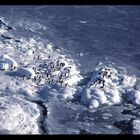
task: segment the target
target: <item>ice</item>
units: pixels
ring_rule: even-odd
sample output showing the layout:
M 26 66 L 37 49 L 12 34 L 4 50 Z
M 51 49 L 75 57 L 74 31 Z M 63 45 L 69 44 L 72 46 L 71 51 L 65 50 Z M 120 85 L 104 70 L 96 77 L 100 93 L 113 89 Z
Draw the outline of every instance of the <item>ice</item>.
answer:
M 51 44 L 47 44 L 47 48 L 51 51 L 53 51 L 52 48 L 53 50 L 53 46 Z
M 134 119 L 132 125 L 133 123 L 133 134 L 140 134 L 140 120 L 138 119 L 135 120 Z
M 135 95 L 135 103 L 139 105 L 140 105 L 140 91 L 136 91 L 134 97 Z
M 7 70 L 16 69 L 18 66 L 17 62 L 12 58 L 7 55 L 1 55 L 0 58 L 0 69 L 5 70 Z
M 99 107 L 99 102 L 95 99 L 96 100 L 92 100 L 89 107 L 91 109 L 95 108 L 94 109 L 98 107 Z
M 136 89 L 132 90 L 132 89 L 128 92 L 129 93 L 124 96 L 126 96 L 126 100 L 131 103 L 138 105 L 140 105 L 140 91 L 138 90 L 134 90 Z
M 64 95 L 62 96 L 66 99 L 72 99 L 74 94 L 75 94 L 76 91 L 77 90 L 71 87 L 67 86 L 68 87 L 64 88 L 63 93 Z
M 13 131 L 13 134 L 26 134 L 28 133 L 35 134 L 39 133 L 39 129 L 37 124 L 36 123 L 36 122 L 38 118 L 39 112 L 37 106 L 36 106 L 32 104 L 27 101 L 22 100 L 22 99 L 15 98 L 8 96 L 10 97 L 4 97 L 6 98 L 0 97 L 1 104 L 0 105 L 0 119 L 1 117 L 0 125 L 1 129 L 5 129 L 11 131 Z
M 0 71 L 0 76 L 1 74 L 0 81 L 1 81 L 0 88 L 0 102 L 1 100 L 0 109 L 0 117 L 1 119 L 0 124 L 1 128 L 1 132 L 16 134 L 38 134 L 43 132 L 42 128 L 44 128 L 39 125 L 43 125 L 41 121 L 43 114 L 41 111 L 39 104 L 36 103 L 40 100 L 43 102 L 48 102 L 52 98 L 57 97 L 59 100 L 60 94 L 63 100 L 69 100 L 73 99 L 73 95 L 77 92 L 77 84 L 82 78 L 80 71 L 77 67 L 73 59 L 64 54 L 59 50 L 54 47 L 53 43 L 48 42 L 44 42 L 39 38 L 35 36 L 27 39 L 22 37 L 17 42 L 14 34 L 11 38 L 3 38 L 6 40 L 0 40 L 1 55 L 0 58 L 1 69 L 5 69 L 9 71 Z M 62 83 L 57 82 L 61 79 Z M 12 68 L 16 69 L 13 72 Z
M 18 76 L 30 78 L 34 78 L 36 76 L 35 71 L 31 68 L 18 68 L 16 72 L 15 72 L 17 75 Z
M 86 21 L 83 20 L 79 21 L 80 23 L 85 24 L 88 22 Z

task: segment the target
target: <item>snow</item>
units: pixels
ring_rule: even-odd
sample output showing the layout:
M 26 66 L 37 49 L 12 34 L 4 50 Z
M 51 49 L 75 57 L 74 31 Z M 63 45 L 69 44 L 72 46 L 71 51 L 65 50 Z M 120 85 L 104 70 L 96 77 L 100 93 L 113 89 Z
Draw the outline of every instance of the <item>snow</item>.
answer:
M 128 93 L 127 95 L 126 93 L 126 99 L 127 101 L 137 105 L 140 105 L 140 91 L 138 90 L 134 90 L 136 89 L 132 90 L 132 88 Z
M 36 76 L 35 71 L 31 68 L 18 68 L 16 72 L 17 74 L 17 76 L 25 77 L 30 78 L 34 78 Z
M 138 80 L 135 75 L 130 75 L 126 73 L 124 73 L 124 70 L 118 69 L 114 67 L 108 66 L 102 63 L 98 63 L 100 64 L 94 69 L 92 74 L 91 79 L 87 85 L 83 88 L 83 92 L 81 92 L 81 103 L 85 105 L 90 108 L 95 108 L 108 105 L 114 105 L 121 104 L 123 99 L 124 94 L 127 100 L 126 101 L 132 102 L 135 104 L 139 104 L 140 102 L 140 91 L 136 90 L 135 89 L 136 83 Z M 130 89 L 131 93 L 128 93 L 127 89 Z
M 71 87 L 67 86 L 68 87 L 64 88 L 63 93 L 63 97 L 66 99 L 72 99 L 74 94 L 75 94 L 76 91 L 77 90 Z
M 4 97 L 6 98 L 0 97 L 0 103 L 1 101 L 0 108 L 1 108 L 0 113 L 0 119 L 1 117 L 0 125 L 1 129 L 6 129 L 10 131 L 13 131 L 13 134 L 25 134 L 29 133 L 31 134 L 35 134 L 39 133 L 39 129 L 37 124 L 36 123 L 37 119 L 39 115 L 39 111 L 36 105 L 29 103 L 28 101 L 12 97 L 8 96 L 10 97 Z
M 140 91 L 138 91 L 136 90 L 134 97 L 135 95 L 135 103 L 139 105 L 140 105 Z
M 47 48 L 51 51 L 52 51 L 53 47 L 51 44 L 47 44 Z
M 15 80 L 17 79 L 13 79 L 1 72 L 0 75 L 1 75 L 0 80 L 1 81 L 0 88 L 0 124 L 1 130 L 5 130 L 10 131 L 7 133 L 14 134 L 39 134 L 40 132 L 37 122 L 39 117 L 39 110 L 37 105 L 24 98 L 23 99 L 25 93 L 29 96 L 30 96 L 28 92 L 31 88 L 35 95 L 35 86 L 27 80 L 26 82 L 22 80 L 20 81 Z M 18 84 L 16 83 L 19 82 Z
M 7 55 L 1 55 L 0 58 L 0 69 L 5 70 L 16 69 L 18 66 L 17 62 L 12 58 Z
M 134 120 L 133 119 L 132 125 L 133 123 L 133 134 L 140 134 L 140 120 L 138 119 Z
M 0 55 L 0 63 L 1 69 L 4 69 L 8 71 L 0 71 L 1 78 L 0 79 L 1 82 L 0 87 L 0 118 L 1 118 L 0 122 L 1 132 L 16 134 L 38 134 L 42 131 L 40 127 L 40 117 L 41 119 L 40 107 L 35 102 L 31 102 L 30 99 L 35 101 L 39 99 L 46 102 L 48 101 L 49 97 L 54 97 L 58 94 L 62 95 L 61 97 L 65 100 L 73 99 L 73 95 L 75 94 L 77 89 L 76 85 L 82 78 L 80 71 L 71 57 L 69 57 L 59 50 L 54 48 L 53 43 L 45 42 L 35 36 L 26 39 L 22 37 L 16 42 L 16 38 L 13 34 L 12 39 L 0 40 L 0 46 L 1 50 Z M 62 75 L 63 84 L 58 83 L 59 78 Z M 44 93 L 40 93 L 43 88 L 47 89 Z M 54 89 L 50 88 L 54 85 Z M 14 71 L 11 69 L 15 67 Z M 58 91 L 55 90 L 58 88 Z

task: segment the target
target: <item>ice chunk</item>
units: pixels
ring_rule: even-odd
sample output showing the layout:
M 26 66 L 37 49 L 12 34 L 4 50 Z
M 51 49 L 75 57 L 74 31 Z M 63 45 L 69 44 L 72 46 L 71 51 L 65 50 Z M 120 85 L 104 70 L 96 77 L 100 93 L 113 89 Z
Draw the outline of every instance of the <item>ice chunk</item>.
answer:
M 0 58 L 0 69 L 3 70 L 16 69 L 18 66 L 17 62 L 12 58 L 10 56 L 6 55 L 1 55 Z
M 99 102 L 96 100 L 92 100 L 89 106 L 90 109 L 93 109 L 99 107 Z
M 122 85 L 125 87 L 133 87 L 136 83 L 136 77 L 133 76 L 133 77 L 126 75 L 124 75 Z
M 101 89 L 93 89 L 95 90 L 89 89 L 85 89 L 81 97 L 81 102 L 86 105 L 90 107 L 90 108 L 94 108 L 94 106 L 97 107 L 101 104 L 106 104 L 107 103 L 107 99 L 103 90 Z
M 126 95 L 126 99 L 127 101 L 132 103 L 135 104 L 140 105 L 140 91 L 138 90 L 133 90 L 131 89 Z
M 76 91 L 77 90 L 71 87 L 67 86 L 68 87 L 64 88 L 63 97 L 66 99 L 72 99 L 74 94 L 75 94 Z
M 139 105 L 140 105 L 140 91 L 136 90 L 135 93 L 135 103 Z

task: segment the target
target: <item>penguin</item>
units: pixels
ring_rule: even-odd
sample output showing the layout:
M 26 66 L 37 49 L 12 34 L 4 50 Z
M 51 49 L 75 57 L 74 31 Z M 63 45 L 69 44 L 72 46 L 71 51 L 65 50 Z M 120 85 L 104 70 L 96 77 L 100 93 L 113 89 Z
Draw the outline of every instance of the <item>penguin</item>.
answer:
M 59 77 L 60 80 L 63 76 L 62 74 L 62 72 Z
M 59 66 L 59 62 L 61 61 L 57 60 L 56 65 L 57 66 Z
M 53 68 L 52 71 L 55 72 L 56 70 L 56 68 Z
M 70 73 L 70 69 L 68 68 L 64 68 L 64 69 L 66 73 Z
M 104 72 L 103 73 L 103 77 L 107 76 L 107 71 L 106 71 Z
M 36 75 L 34 78 L 34 81 L 38 80 L 37 79 Z
M 48 83 L 51 84 L 51 81 L 49 79 Z
M 49 74 L 47 72 L 46 74 L 47 78 Z
M 23 80 L 25 79 L 25 75 L 22 76 Z
M 64 77 L 65 75 L 65 78 L 68 78 L 70 75 L 70 73 L 65 73 Z
M 63 80 L 62 79 L 58 81 L 62 84 L 61 85 L 63 84 Z
M 50 68 L 53 69 L 54 65 L 53 66 L 53 62 L 50 62 Z
M 66 83 L 65 86 L 66 88 L 68 85 L 68 83 Z
M 65 66 L 65 63 L 60 63 L 60 66 L 63 67 Z
M 52 63 L 51 68 L 52 69 L 54 69 L 54 65 Z
M 40 74 L 39 70 L 38 72 L 37 70 L 36 74 Z
M 100 88 L 104 88 L 105 84 L 105 80 L 103 80 L 101 81 L 102 85 Z
M 108 78 L 112 77 L 110 76 L 112 75 L 108 75 Z
M 13 69 L 15 70 L 16 68 L 14 65 Z
M 41 57 L 38 55 L 37 58 L 38 59 Z
M 38 80 L 39 78 L 39 82 L 41 82 L 41 76 L 39 76 Z

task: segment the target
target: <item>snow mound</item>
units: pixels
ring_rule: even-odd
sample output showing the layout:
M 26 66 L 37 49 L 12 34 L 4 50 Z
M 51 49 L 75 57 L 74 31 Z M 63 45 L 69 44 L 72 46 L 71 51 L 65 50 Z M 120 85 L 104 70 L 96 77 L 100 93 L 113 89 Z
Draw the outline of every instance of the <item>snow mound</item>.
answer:
M 92 109 L 95 108 L 100 107 L 104 105 L 113 105 L 120 104 L 124 102 L 128 102 L 129 101 L 135 104 L 140 104 L 140 92 L 139 90 L 135 88 L 137 84 L 138 79 L 139 80 L 135 75 L 129 74 L 122 68 L 116 67 L 114 67 L 110 65 L 106 65 L 102 63 L 98 63 L 100 64 L 93 70 L 90 81 L 87 84 L 83 89 L 81 93 L 77 96 L 80 96 L 81 103 Z

